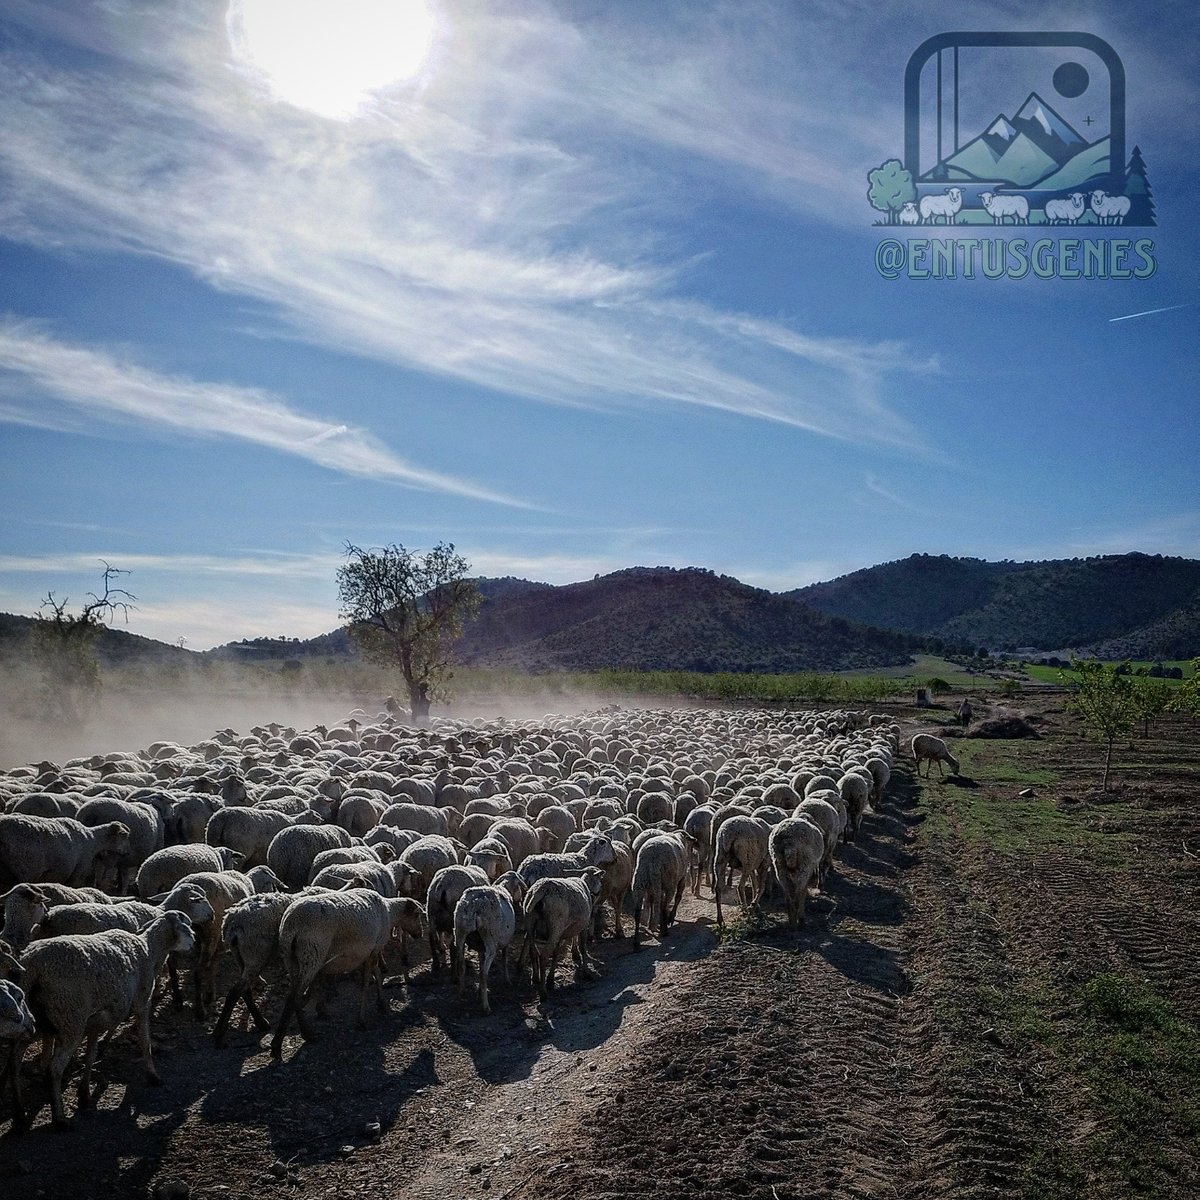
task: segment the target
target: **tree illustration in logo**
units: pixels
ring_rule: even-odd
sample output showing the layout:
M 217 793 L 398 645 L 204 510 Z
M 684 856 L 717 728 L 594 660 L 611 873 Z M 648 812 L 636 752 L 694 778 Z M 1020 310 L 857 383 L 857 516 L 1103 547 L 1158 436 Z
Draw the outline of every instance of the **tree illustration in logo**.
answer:
M 1156 224 L 1156 217 L 1152 194 L 1147 175 L 1146 165 L 1139 147 L 1135 145 L 1127 167 L 1125 194 L 1131 200 L 1131 208 L 1126 221 L 1127 224 L 1152 226 Z
M 906 203 L 916 202 L 916 190 L 912 175 L 898 159 L 893 158 L 886 161 L 868 173 L 868 198 L 872 207 L 887 214 L 887 224 L 896 224 L 900 211 Z

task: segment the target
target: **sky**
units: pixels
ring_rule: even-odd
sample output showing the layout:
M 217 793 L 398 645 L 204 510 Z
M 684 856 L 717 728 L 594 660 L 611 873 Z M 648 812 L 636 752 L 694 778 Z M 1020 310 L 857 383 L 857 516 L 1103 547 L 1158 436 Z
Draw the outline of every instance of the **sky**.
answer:
M 48 591 L 79 604 L 110 562 L 137 599 L 127 629 L 197 649 L 246 636 L 313 636 L 337 625 L 336 571 L 347 545 L 454 543 L 478 573 L 568 583 L 632 565 L 702 566 L 778 591 L 920 552 L 1023 560 L 1138 551 L 1200 557 L 1197 131 L 1200 14 L 1194 5 L 742 0 L 5 0 L 0 30 L 0 610 L 33 614 Z M 1087 30 L 1115 46 L 1128 72 L 1128 132 L 1147 162 L 1159 227 L 1088 235 L 1152 237 L 1157 271 L 1144 279 L 883 279 L 874 262 L 883 231 L 866 199 L 866 172 L 903 151 L 902 79 L 907 58 L 925 36 L 953 30 Z M 964 58 L 963 131 L 1047 92 L 1048 61 L 999 66 Z M 1108 112 L 1096 70 L 1091 91 L 1057 108 L 1071 122 Z

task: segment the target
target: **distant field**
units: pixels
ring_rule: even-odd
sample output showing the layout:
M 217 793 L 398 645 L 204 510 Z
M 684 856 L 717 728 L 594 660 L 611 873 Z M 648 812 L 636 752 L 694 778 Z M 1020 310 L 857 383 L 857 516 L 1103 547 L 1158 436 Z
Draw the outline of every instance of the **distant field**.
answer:
M 1036 682 L 1056 684 L 1072 681 L 1075 677 L 1077 672 L 1062 668 L 1029 664 L 1025 669 L 1028 676 Z M 1165 668 L 1181 667 L 1184 679 L 1191 678 L 1195 671 L 1191 660 L 1163 661 Z M 1150 668 L 1154 665 L 1153 661 L 1132 661 L 1132 666 L 1136 669 L 1140 667 Z M 1163 682 L 1173 687 L 1179 687 L 1181 680 L 1164 679 Z M 1115 660 L 1105 665 L 1118 665 Z
M 965 671 L 960 667 L 946 659 L 931 654 L 917 654 L 911 664 L 886 668 L 877 668 L 866 671 L 849 671 L 838 673 L 844 678 L 878 677 L 905 681 L 911 687 L 937 677 L 953 686 L 968 688 L 982 686 L 988 681 L 986 676 Z

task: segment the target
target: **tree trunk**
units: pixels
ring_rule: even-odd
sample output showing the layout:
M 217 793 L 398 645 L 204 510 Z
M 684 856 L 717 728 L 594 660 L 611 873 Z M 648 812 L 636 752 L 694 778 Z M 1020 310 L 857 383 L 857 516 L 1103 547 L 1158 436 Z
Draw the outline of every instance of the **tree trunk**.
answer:
M 1109 738 L 1107 745 L 1107 749 L 1102 789 L 1106 793 L 1109 789 L 1110 766 L 1114 742 L 1114 739 Z
M 414 724 L 420 726 L 428 725 L 430 713 L 430 703 L 427 686 L 424 682 L 409 683 L 410 706 L 412 711 L 412 719 Z

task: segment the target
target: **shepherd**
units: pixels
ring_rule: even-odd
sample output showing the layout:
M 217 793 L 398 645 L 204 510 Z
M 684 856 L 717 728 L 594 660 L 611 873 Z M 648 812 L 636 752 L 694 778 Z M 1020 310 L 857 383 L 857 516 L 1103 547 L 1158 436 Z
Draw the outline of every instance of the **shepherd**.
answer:
M 959 705 L 957 711 L 960 723 L 964 729 L 969 725 L 973 711 L 969 698 L 964 698 Z

